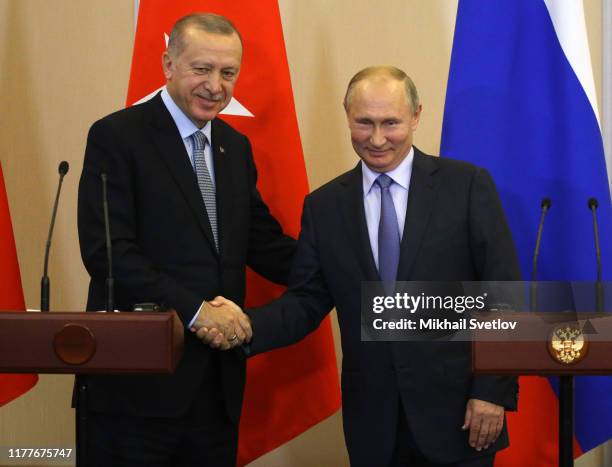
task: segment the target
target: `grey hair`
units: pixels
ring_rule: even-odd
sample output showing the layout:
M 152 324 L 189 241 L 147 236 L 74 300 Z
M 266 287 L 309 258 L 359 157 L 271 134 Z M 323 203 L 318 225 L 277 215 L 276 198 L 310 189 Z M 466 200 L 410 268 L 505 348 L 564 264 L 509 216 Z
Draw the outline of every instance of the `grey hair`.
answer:
M 375 77 L 387 77 L 404 83 L 407 98 L 408 98 L 412 113 L 415 114 L 420 104 L 418 93 L 415 84 L 405 72 L 396 67 L 388 65 L 382 66 L 371 66 L 361 70 L 353 76 L 348 85 L 343 102 L 345 110 L 348 111 L 355 86 L 361 81 Z
M 184 39 L 184 33 L 190 26 L 206 32 L 223 35 L 230 35 L 237 34 L 242 47 L 242 39 L 239 32 L 230 20 L 220 15 L 209 13 L 194 13 L 183 17 L 176 21 L 170 34 L 167 49 L 169 54 L 176 56 L 180 55 L 184 50 L 186 45 Z

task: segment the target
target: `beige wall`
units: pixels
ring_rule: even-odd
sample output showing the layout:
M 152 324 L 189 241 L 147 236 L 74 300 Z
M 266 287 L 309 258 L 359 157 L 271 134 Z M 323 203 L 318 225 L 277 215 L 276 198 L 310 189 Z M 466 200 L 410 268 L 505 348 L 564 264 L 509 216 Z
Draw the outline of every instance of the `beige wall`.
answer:
M 4 35 L 0 52 L 0 99 L 5 114 L 0 129 L 0 152 L 12 214 L 27 307 L 38 308 L 43 247 L 56 185 L 57 163 L 65 158 L 72 168 L 66 178 L 54 238 L 50 270 L 53 309 L 80 309 L 85 304 L 87 277 L 81 264 L 76 233 L 76 191 L 87 129 L 94 120 L 123 106 L 127 88 L 133 35 L 133 2 L 129 0 L 0 0 L 0 24 Z M 341 101 L 347 81 L 356 70 L 370 64 L 393 63 L 406 70 L 418 85 L 424 109 L 415 143 L 427 152 L 438 152 L 445 93 L 457 0 L 388 0 L 376 3 L 369 0 L 279 0 L 299 123 L 310 184 L 313 189 L 357 162 L 348 140 Z M 69 407 L 72 376 L 43 376 L 35 389 L 0 410 L 0 448 L 8 446 L 74 446 L 73 414 Z M 347 466 L 338 414 L 286 445 L 252 464 L 259 467 L 292 466 Z M 601 0 L 586 0 L 587 20 L 598 89 L 601 82 Z M 588 460 L 581 465 L 599 465 Z
M 57 181 L 57 165 L 63 159 L 70 163 L 70 171 L 65 179 L 50 259 L 51 307 L 56 310 L 75 310 L 85 308 L 87 276 L 80 259 L 76 226 L 76 194 L 87 131 L 93 120 L 122 106 L 126 96 L 133 36 L 133 3 L 128 0 L 52 0 L 1 0 L 0 5 L 0 24 L 3 35 L 0 50 L 0 100 L 5 113 L 0 129 L 0 153 L 9 199 L 27 308 L 39 308 L 39 288 L 44 248 Z M 36 388 L 0 410 L 0 449 L 9 446 L 37 446 L 74 447 L 74 416 L 70 406 L 73 376 L 42 375 Z

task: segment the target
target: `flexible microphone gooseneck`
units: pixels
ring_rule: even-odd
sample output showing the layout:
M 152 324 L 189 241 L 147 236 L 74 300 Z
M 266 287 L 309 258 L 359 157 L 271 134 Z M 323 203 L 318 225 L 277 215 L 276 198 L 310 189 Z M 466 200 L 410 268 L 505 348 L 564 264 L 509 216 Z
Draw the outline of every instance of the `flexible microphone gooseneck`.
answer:
M 598 203 L 597 199 L 592 197 L 588 201 L 588 207 L 592 214 L 595 246 L 597 270 L 596 295 L 596 312 L 600 313 L 604 311 L 604 298 L 602 278 L 601 256 L 596 211 L 598 207 Z
M 530 308 L 532 312 L 535 312 L 537 307 L 537 262 L 538 260 L 545 217 L 552 204 L 550 198 L 546 197 L 541 200 L 541 215 L 532 262 L 531 290 L 530 299 Z
M 112 261 L 112 248 L 110 232 L 110 222 L 108 209 L 107 186 L 107 177 L 106 173 L 101 173 L 100 176 L 102 181 L 103 201 L 103 205 L 105 229 L 106 246 L 107 256 L 108 273 L 106 281 L 106 312 L 113 312 L 114 308 L 114 285 Z
M 48 275 L 48 263 L 51 244 L 55 221 L 58 208 L 58 203 L 64 176 L 66 175 L 69 170 L 69 165 L 67 161 L 63 161 L 58 165 L 59 181 L 56 193 L 50 226 L 47 240 L 45 250 L 43 275 L 41 281 L 41 293 L 40 310 L 43 312 L 48 312 L 50 308 L 50 281 Z

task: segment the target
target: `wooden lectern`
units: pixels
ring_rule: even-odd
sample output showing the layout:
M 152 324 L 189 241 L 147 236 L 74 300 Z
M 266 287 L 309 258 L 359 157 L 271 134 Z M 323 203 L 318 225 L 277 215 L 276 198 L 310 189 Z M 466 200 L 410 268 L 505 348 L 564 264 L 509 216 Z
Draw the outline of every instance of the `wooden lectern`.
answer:
M 136 374 L 173 373 L 182 355 L 184 335 L 184 328 L 177 314 L 173 311 L 153 313 L 129 312 L 122 313 L 90 312 L 0 312 L 0 373 L 63 373 L 79 375 L 92 374 Z M 86 466 L 87 387 L 77 379 L 78 401 L 76 409 L 77 466 Z
M 583 375 L 608 375 L 612 374 L 612 314 L 598 313 L 594 314 L 578 313 L 538 313 L 512 312 L 504 316 L 504 320 L 516 320 L 520 328 L 528 329 L 528 338 L 503 340 L 499 334 L 493 338 L 492 334 L 485 331 L 480 336 L 476 332 L 472 344 L 472 368 L 474 373 L 479 374 L 560 376 L 559 397 L 559 465 L 563 467 L 573 466 L 573 377 Z M 565 363 L 556 358 L 552 339 L 554 330 L 565 324 L 572 326 L 584 331 L 579 357 Z M 571 353 L 571 339 L 567 339 L 565 352 Z M 557 349 L 563 350 L 561 343 L 557 340 Z
M 184 332 L 184 327 L 175 312 L 150 313 L 54 312 L 49 313 L 23 312 L 0 312 L 0 373 L 54 373 L 85 374 L 104 373 L 108 374 L 129 373 L 135 374 L 158 373 L 173 373 L 182 355 Z

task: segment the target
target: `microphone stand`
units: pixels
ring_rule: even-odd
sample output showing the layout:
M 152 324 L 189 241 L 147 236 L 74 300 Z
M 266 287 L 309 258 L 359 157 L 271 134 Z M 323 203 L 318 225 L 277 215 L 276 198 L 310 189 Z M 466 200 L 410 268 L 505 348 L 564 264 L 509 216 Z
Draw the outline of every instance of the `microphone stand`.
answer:
M 64 176 L 66 175 L 69 169 L 69 163 L 63 160 L 58 167 L 58 171 L 60 176 L 55 198 L 50 226 L 45 249 L 43 275 L 41 279 L 41 289 L 40 312 L 49 312 L 50 308 L 50 281 L 48 275 L 48 263 L 52 237 L 58 208 L 58 203 Z
M 532 275 L 530 299 L 530 309 L 533 313 L 537 311 L 537 262 L 538 260 L 545 217 L 551 206 L 551 202 L 550 198 L 543 198 L 541 204 L 541 216 L 536 241 L 532 263 Z
M 571 376 L 559 376 L 559 436 L 558 443 L 559 467 L 574 467 L 573 454 L 573 442 L 574 410 L 573 406 L 574 398 L 574 378 Z M 538 230 L 532 265 L 532 280 L 530 286 L 530 308 L 531 312 L 536 312 L 538 307 L 537 294 L 537 261 L 539 256 L 539 252 L 544 221 L 547 212 L 551 206 L 551 202 L 549 198 L 543 198 L 541 205 L 542 212 Z

